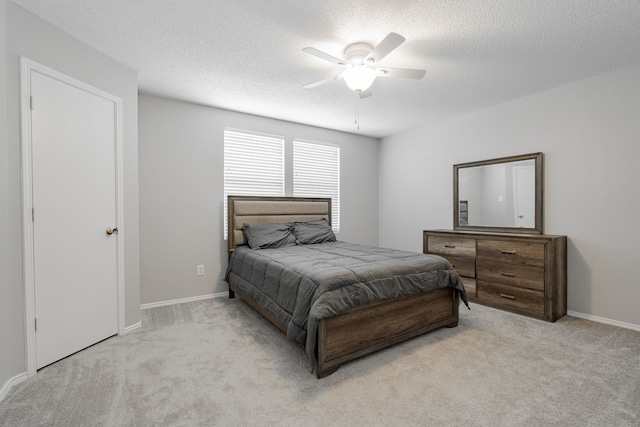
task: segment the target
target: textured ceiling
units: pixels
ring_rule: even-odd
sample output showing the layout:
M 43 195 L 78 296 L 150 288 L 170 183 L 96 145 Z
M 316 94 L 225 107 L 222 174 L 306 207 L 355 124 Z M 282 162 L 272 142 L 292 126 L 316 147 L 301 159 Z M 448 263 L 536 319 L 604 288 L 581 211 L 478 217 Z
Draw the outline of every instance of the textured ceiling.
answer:
M 381 138 L 424 124 L 453 117 L 640 62 L 640 0 L 327 0 L 188 0 L 11 0 L 138 73 L 140 92 L 248 113 Z M 311 89 L 301 86 L 336 73 L 342 68 L 302 52 L 309 45 L 342 59 L 345 46 L 360 41 L 375 45 L 393 30 L 408 40 L 380 62 L 381 66 L 427 69 L 427 74 L 421 81 L 378 78 L 372 86 L 373 96 L 360 101 L 360 130 L 354 124 L 355 97 L 341 80 Z

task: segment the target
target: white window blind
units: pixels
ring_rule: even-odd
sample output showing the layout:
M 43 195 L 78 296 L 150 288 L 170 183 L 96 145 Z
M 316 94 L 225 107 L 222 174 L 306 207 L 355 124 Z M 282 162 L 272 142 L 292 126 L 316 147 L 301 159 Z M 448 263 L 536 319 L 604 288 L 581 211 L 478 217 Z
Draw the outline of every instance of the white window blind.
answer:
M 340 227 L 340 150 L 339 146 L 294 140 L 293 145 L 293 194 L 297 197 L 330 197 L 332 201 L 332 229 L 338 233 Z
M 224 132 L 224 232 L 226 240 L 228 227 L 227 208 L 227 195 L 276 196 L 284 196 L 284 138 L 280 136 L 246 132 L 227 128 Z

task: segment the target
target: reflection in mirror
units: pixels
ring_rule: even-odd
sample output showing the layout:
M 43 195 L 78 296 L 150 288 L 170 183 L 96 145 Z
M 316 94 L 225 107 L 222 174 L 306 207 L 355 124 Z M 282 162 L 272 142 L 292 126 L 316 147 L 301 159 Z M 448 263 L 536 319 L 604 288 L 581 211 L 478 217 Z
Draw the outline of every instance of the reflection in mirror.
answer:
M 494 230 L 531 233 L 542 233 L 542 213 L 541 152 L 532 154 L 470 163 L 454 166 L 454 229 L 490 229 Z
M 498 164 L 463 169 L 459 170 L 460 226 L 472 224 L 480 226 L 534 228 L 535 224 L 535 173 L 533 160 Z

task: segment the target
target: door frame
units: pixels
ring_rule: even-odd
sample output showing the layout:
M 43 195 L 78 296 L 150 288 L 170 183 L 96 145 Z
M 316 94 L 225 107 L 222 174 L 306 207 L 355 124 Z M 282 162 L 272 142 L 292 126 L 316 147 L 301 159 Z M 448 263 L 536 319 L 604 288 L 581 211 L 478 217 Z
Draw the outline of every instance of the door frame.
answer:
M 512 169 L 513 193 L 514 216 L 515 226 L 519 228 L 518 207 L 519 194 L 518 179 L 518 172 L 527 169 L 531 169 L 533 176 L 534 192 L 535 190 L 535 173 L 534 166 L 526 165 L 515 165 Z M 535 213 L 535 197 L 534 199 L 532 216 L 533 220 L 533 226 L 530 228 L 534 228 L 536 223 Z
M 116 266 L 118 335 L 125 334 L 125 312 L 124 239 L 126 235 L 124 224 L 123 158 L 122 105 L 122 99 L 29 59 L 20 56 L 20 111 L 22 179 L 21 183 L 22 203 L 23 276 L 25 311 L 25 346 L 27 375 L 32 377 L 36 372 L 35 296 L 35 277 L 33 203 L 32 137 L 31 128 L 31 73 L 36 72 L 114 103 L 115 133 L 116 201 L 116 226 L 119 232 L 116 239 Z

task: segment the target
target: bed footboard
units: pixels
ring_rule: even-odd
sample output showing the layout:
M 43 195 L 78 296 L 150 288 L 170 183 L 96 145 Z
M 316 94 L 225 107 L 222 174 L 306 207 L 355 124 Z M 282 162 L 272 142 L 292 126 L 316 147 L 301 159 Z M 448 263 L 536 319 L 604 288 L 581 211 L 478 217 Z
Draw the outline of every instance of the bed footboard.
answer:
M 452 287 L 390 300 L 376 302 L 355 307 L 344 313 L 320 321 L 318 335 L 318 356 L 317 377 L 322 378 L 336 371 L 340 365 L 347 362 L 417 336 L 442 327 L 455 327 L 458 323 L 459 295 Z
M 321 320 L 318 327 L 318 337 L 317 348 L 318 356 L 316 372 L 317 378 L 323 378 L 335 372 L 340 365 L 347 362 L 442 327 L 456 327 L 458 322 L 459 295 L 453 288 L 444 288 L 425 293 L 407 296 L 391 300 L 379 301 L 355 307 L 344 313 L 333 317 Z M 242 298 L 248 304 L 286 334 L 286 326 L 280 322 L 270 313 L 231 283 L 229 290 Z

